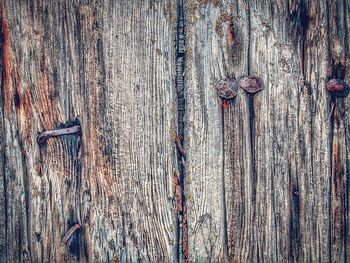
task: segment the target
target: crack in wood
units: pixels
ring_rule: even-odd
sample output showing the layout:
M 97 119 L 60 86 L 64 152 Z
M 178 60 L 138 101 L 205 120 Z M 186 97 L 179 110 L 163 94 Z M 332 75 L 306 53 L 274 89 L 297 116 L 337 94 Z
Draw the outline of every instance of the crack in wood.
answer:
M 176 49 L 176 78 L 177 100 L 177 130 L 178 138 L 184 138 L 185 128 L 184 117 L 186 108 L 184 79 L 185 59 L 185 23 L 184 4 L 184 0 L 178 0 L 177 34 Z M 180 140 L 177 139 L 176 143 L 178 152 L 178 165 L 179 175 L 177 189 L 177 205 L 182 207 L 178 209 L 178 262 L 187 262 L 188 258 L 188 245 L 187 222 L 184 188 L 185 186 L 185 169 L 186 155 Z
M 332 197 L 332 185 L 333 165 L 333 153 L 334 133 L 334 118 L 335 108 L 334 110 L 335 104 L 335 98 L 332 96 L 330 104 L 331 104 L 330 107 L 331 111 L 329 119 L 329 148 L 330 152 L 329 156 L 330 160 L 330 175 L 328 181 L 329 179 L 328 199 L 329 205 L 328 210 L 329 226 L 329 230 L 333 229 L 332 228 L 332 208 L 331 203 Z M 328 238 L 329 246 L 328 244 L 329 256 L 331 260 L 332 258 L 332 236 L 331 231 L 328 234 Z
M 226 202 L 226 193 L 225 184 L 226 186 L 225 179 L 225 173 L 224 169 L 225 165 L 225 123 L 224 112 L 225 114 L 225 108 L 224 106 L 221 110 L 221 115 L 222 135 L 222 149 L 223 153 L 222 164 L 222 179 L 221 177 L 222 183 L 222 208 L 221 206 L 222 212 L 222 217 L 223 237 L 223 246 L 224 258 L 224 262 L 230 262 L 231 260 L 229 256 L 228 233 L 227 215 Z
M 0 167 L 2 176 L 1 185 L 2 183 L 1 189 L 3 193 L 0 197 L 0 210 L 1 218 L 4 219 L 1 227 L 2 231 L 0 241 L 0 262 L 7 262 L 7 247 L 6 242 L 7 238 L 8 214 L 8 202 L 5 171 L 5 163 L 6 157 L 4 148 L 2 144 L 4 141 L 5 128 L 4 125 L 5 121 L 4 116 L 4 107 L 3 109 L 4 101 L 4 96 L 5 74 L 6 74 L 5 69 L 4 53 L 5 49 L 4 44 L 5 46 L 4 18 L 4 11 L 2 6 L 0 24 L 0 76 L 1 80 L 0 83 L 1 87 L 0 100 L 0 112 L 1 116 L 0 121 L 1 133 L 0 137 L 1 143 L 0 142 L 1 147 L 0 148 L 1 152 L 0 159 Z
M 256 198 L 256 180 L 255 155 L 254 145 L 255 137 L 255 120 L 254 99 L 254 95 L 252 94 L 247 94 L 247 99 L 249 120 L 250 142 L 251 167 L 252 183 L 252 195 L 253 201 L 252 199 L 253 204 L 256 204 L 255 200 Z M 252 60 L 251 62 L 252 56 L 252 49 L 251 44 L 252 46 L 251 33 L 252 32 L 251 25 L 251 15 L 250 6 L 248 3 L 247 17 L 248 15 L 248 50 L 247 55 L 248 69 L 247 69 L 249 77 L 252 73 Z M 255 218 L 255 214 L 256 210 L 254 206 L 253 213 L 253 218 Z
M 184 78 L 185 56 L 185 31 L 184 8 L 184 0 L 179 0 L 178 5 L 178 19 L 177 40 L 176 63 L 176 80 L 177 96 L 178 126 L 178 135 L 184 136 L 184 125 L 185 103 L 185 96 L 184 92 L 185 88 L 184 83 Z

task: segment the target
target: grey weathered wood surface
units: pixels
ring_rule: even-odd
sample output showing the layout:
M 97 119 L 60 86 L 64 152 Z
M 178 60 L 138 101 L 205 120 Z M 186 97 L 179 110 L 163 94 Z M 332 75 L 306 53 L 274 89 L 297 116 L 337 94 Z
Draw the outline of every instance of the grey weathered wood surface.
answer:
M 129 261 L 156 262 L 176 261 L 176 212 L 173 189 L 174 151 L 172 134 L 176 127 L 174 71 L 176 20 L 176 5 L 170 1 L 17 1 L 2 1 L 2 29 L 4 37 L 2 42 L 1 155 L 1 198 L 2 210 L 1 231 L 6 233 L 1 240 L 1 262 L 15 262 L 19 261 L 48 262 L 86 261 L 93 262 Z M 48 140 L 47 145 L 40 148 L 36 141 L 37 132 L 58 128 L 61 122 L 66 125 L 77 122 L 78 117 L 82 127 L 82 136 L 71 135 Z M 74 223 L 81 223 L 84 227 L 67 246 L 60 246 L 62 237 Z
M 0 55 L 1 84 L 0 117 L 0 262 L 176 262 L 187 256 L 179 248 L 187 249 L 190 262 L 350 262 L 349 197 L 349 114 L 350 98 L 334 98 L 326 91 L 326 81 L 332 77 L 350 81 L 349 42 L 350 3 L 346 0 L 325 1 L 317 0 L 260 1 L 256 0 L 185 0 L 186 31 L 185 108 L 178 100 L 179 93 L 176 89 L 176 67 L 177 1 L 139 1 L 135 0 L 109 1 L 49 1 L 1 0 Z M 215 86 L 224 77 L 240 78 L 245 75 L 257 75 L 263 78 L 266 89 L 252 97 L 241 90 L 228 109 L 224 109 L 217 98 Z M 179 240 L 177 205 L 173 176 L 179 172 L 174 138 L 183 128 L 179 115 L 184 115 L 184 144 L 186 156 L 182 181 L 188 230 L 188 240 Z M 81 123 L 82 136 L 72 135 L 50 139 L 41 148 L 36 141 L 37 133 Z M 75 222 L 84 225 L 66 246 L 59 245 L 65 233 Z
M 187 1 L 187 72 L 186 76 L 187 98 L 186 143 L 189 154 L 187 193 L 190 258 L 194 261 L 271 262 L 349 262 L 349 212 L 348 203 L 349 193 L 348 118 L 349 98 L 332 98 L 326 90 L 326 81 L 331 78 L 349 79 L 349 3 L 345 1 Z M 245 75 L 256 75 L 262 77 L 265 83 L 265 90 L 253 97 L 243 93 L 236 98 L 229 109 L 223 110 L 217 102 L 215 86 L 218 80 L 229 76 L 239 78 Z M 333 115 L 330 108 L 333 102 L 336 106 Z

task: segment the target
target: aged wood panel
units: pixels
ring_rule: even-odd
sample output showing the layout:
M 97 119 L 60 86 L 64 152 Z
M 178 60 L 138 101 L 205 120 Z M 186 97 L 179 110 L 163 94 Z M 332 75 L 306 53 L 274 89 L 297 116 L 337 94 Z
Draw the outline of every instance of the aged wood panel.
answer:
M 329 216 L 331 221 L 330 230 L 330 240 L 331 244 L 330 249 L 331 258 L 332 262 L 340 262 L 349 260 L 348 222 L 348 193 L 349 195 L 348 176 L 349 172 L 348 167 L 348 154 L 346 148 L 348 143 L 348 139 L 347 135 L 349 123 L 348 115 L 349 103 L 348 99 L 332 97 L 331 102 L 331 109 L 333 109 L 330 116 L 331 138 L 331 159 L 330 202 L 331 207 Z M 329 40 L 329 51 L 330 55 L 329 62 L 330 63 L 328 75 L 332 78 L 343 79 L 349 76 L 348 63 L 349 50 L 347 45 L 348 33 L 347 18 L 349 14 L 347 8 L 348 3 L 345 1 L 331 1 L 328 11 L 329 21 L 329 30 L 328 34 Z
M 1 77 L 0 126 L 0 261 L 103 262 L 349 262 L 349 216 L 349 98 L 338 98 L 326 91 L 326 82 L 332 78 L 349 79 L 349 23 L 350 5 L 346 0 L 326 1 L 300 0 L 176 1 L 84 1 L 19 1 L 1 0 L 0 53 Z M 226 108 L 215 92 L 218 81 L 224 78 L 239 78 L 248 75 L 257 75 L 263 79 L 266 89 L 252 96 L 240 89 L 237 97 Z M 36 139 L 39 132 L 68 127 L 81 124 L 82 133 L 54 138 L 39 146 Z M 65 246 L 61 244 L 64 235 L 76 223 L 82 224 Z M 184 136 L 184 153 L 176 152 L 174 141 L 176 134 Z M 182 29 L 185 24 L 186 52 L 184 54 Z
M 177 257 L 177 229 L 173 182 L 174 162 L 175 154 L 172 134 L 176 128 L 175 93 L 175 62 L 176 5 L 171 1 L 1 1 L 1 120 L 1 150 L 0 165 L 2 178 L 1 191 L 1 221 L 0 258 L 2 262 L 32 261 L 39 262 L 118 262 L 174 262 Z M 81 124 L 82 135 L 71 135 L 50 139 L 40 148 L 36 141 L 38 132 Z M 74 223 L 82 224 L 82 229 L 73 234 L 72 239 L 63 247 L 60 240 Z
M 187 97 L 187 144 L 189 155 L 187 201 L 188 205 L 189 253 L 193 261 L 273 262 L 346 262 L 348 258 L 348 161 L 347 138 L 348 126 L 347 117 L 348 99 L 336 98 L 326 91 L 326 82 L 332 78 L 348 79 L 348 32 L 349 7 L 345 1 L 214 1 L 187 1 L 187 73 L 186 77 Z M 227 77 L 240 77 L 244 75 L 256 75 L 262 77 L 266 86 L 264 90 L 254 96 L 241 92 L 227 110 L 222 108 L 216 98 L 215 87 L 218 80 Z
M 240 30 L 235 30 L 231 42 L 237 42 L 238 38 L 243 44 L 248 42 L 246 11 L 240 12 L 241 17 L 233 17 L 242 6 L 242 3 L 221 6 L 220 1 L 209 3 L 205 1 L 201 3 L 194 1 L 187 1 L 187 21 L 186 40 L 187 50 L 186 65 L 187 69 L 186 78 L 187 96 L 186 143 L 189 157 L 186 182 L 187 190 L 186 189 L 188 209 L 189 243 L 190 259 L 195 262 L 221 261 L 228 258 L 228 240 L 225 213 L 229 213 L 233 209 L 224 203 L 225 198 L 229 200 L 237 196 L 244 197 L 232 187 L 225 190 L 224 185 L 226 181 L 226 166 L 227 160 L 224 156 L 224 144 L 228 135 L 224 127 L 226 123 L 226 118 L 216 95 L 216 85 L 220 79 L 238 74 L 246 70 L 247 49 L 236 49 L 227 40 L 227 31 L 233 20 L 240 19 Z M 249 178 L 250 167 L 246 160 L 250 158 L 249 149 L 244 148 L 244 142 L 249 139 L 244 136 L 235 146 L 238 152 L 247 157 L 242 164 L 244 174 Z M 249 119 L 246 119 L 241 125 L 246 125 Z M 244 231 L 244 227 L 240 226 L 238 231 Z M 239 94 L 238 101 L 244 95 Z M 243 107 L 243 111 L 247 112 L 247 108 Z M 241 141 L 243 146 L 238 146 Z

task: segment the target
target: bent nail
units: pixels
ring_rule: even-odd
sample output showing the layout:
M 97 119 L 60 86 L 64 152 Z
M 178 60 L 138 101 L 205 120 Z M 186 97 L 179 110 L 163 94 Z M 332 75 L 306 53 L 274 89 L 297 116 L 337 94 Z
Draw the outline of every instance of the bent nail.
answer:
M 73 225 L 67 232 L 63 238 L 61 244 L 61 246 L 67 244 L 70 239 L 76 230 L 80 229 L 81 227 L 81 225 L 77 223 L 78 224 Z
M 42 133 L 38 136 L 37 140 L 39 144 L 43 144 L 48 139 L 53 137 L 57 137 L 59 136 L 73 134 L 78 133 L 81 131 L 81 127 L 78 125 L 63 129 L 53 130 L 47 131 Z

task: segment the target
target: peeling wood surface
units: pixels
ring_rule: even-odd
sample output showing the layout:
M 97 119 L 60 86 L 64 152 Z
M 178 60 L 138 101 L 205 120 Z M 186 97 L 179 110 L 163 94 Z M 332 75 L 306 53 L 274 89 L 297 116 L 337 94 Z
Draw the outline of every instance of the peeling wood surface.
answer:
M 0 55 L 1 84 L 0 117 L 0 262 L 309 262 L 350 262 L 349 197 L 349 114 L 350 98 L 333 97 L 326 89 L 326 82 L 332 78 L 343 79 L 350 83 L 349 40 L 350 4 L 345 0 L 326 1 L 282 0 L 265 1 L 248 0 L 110 1 L 19 1 L 1 0 Z M 266 89 L 252 96 L 241 89 L 226 109 L 216 93 L 216 86 L 222 78 L 237 78 L 255 75 L 263 79 Z M 81 125 L 81 133 L 49 138 L 41 147 L 36 140 L 40 132 L 71 127 Z M 185 54 L 182 39 L 182 2 L 185 16 Z

